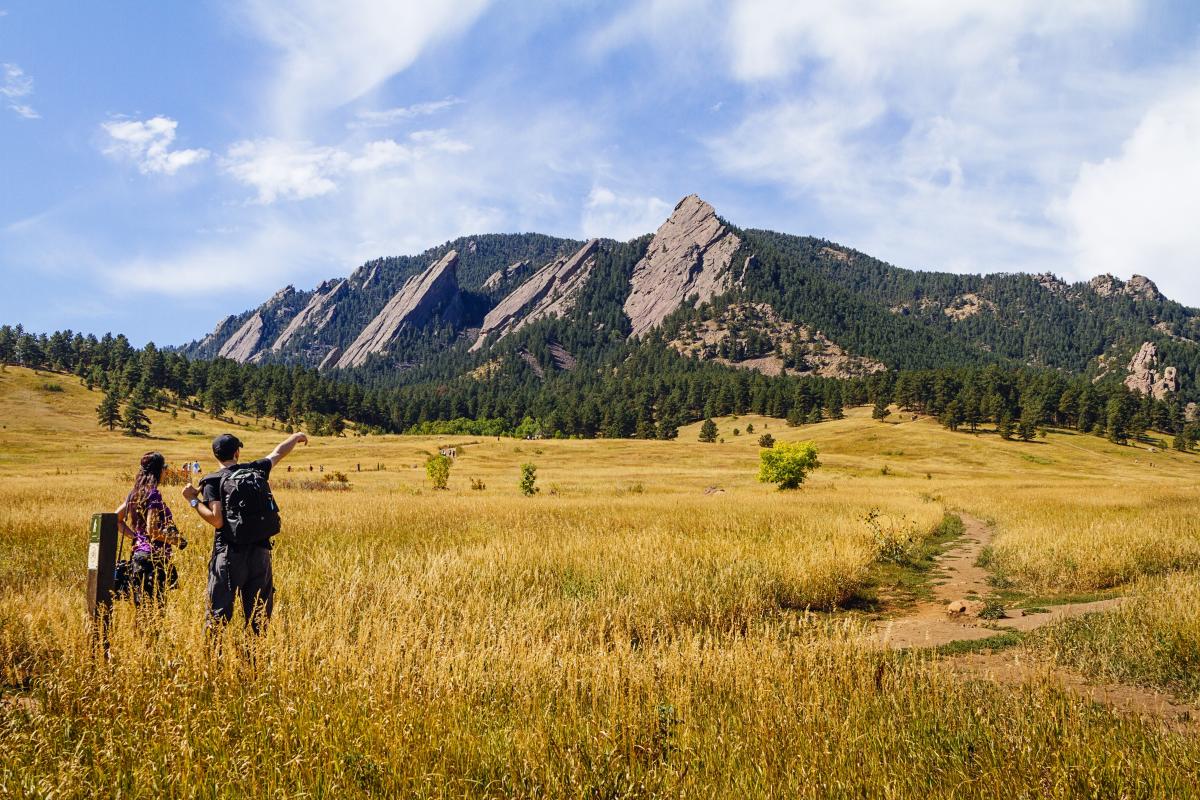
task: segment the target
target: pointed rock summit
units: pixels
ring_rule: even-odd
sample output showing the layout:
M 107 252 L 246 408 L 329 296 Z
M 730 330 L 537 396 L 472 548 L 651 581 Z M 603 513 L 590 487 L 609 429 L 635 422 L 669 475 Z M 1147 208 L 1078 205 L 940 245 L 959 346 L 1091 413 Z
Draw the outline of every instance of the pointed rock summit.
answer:
M 307 305 L 293 318 L 271 346 L 272 352 L 279 352 L 302 330 L 309 326 L 314 333 L 320 331 L 331 321 L 335 308 L 335 302 L 343 296 L 347 281 L 343 279 L 338 281 L 328 281 L 318 287 Z
M 566 316 L 574 307 L 579 292 L 594 268 L 598 240 L 592 239 L 570 257 L 562 257 L 541 268 L 498 304 L 484 319 L 479 336 L 471 348 L 472 353 L 481 348 L 489 335 L 498 332 L 500 338 L 532 322 L 551 316 Z
M 681 200 L 650 242 L 645 256 L 635 266 L 631 280 L 631 292 L 623 307 L 632 322 L 632 337 L 639 337 L 655 327 L 693 295 L 698 295 L 698 302 L 704 302 L 731 289 L 734 283 L 729 269 L 734 255 L 741 245 L 741 239 L 721 222 L 712 206 L 693 194 Z
M 371 354 L 385 352 L 401 329 L 406 326 L 421 326 L 435 315 L 456 321 L 462 316 L 462 305 L 456 274 L 458 255 L 456 251 L 451 251 L 435 264 L 423 272 L 408 279 L 382 310 L 363 330 L 332 366 L 342 368 L 361 366 Z

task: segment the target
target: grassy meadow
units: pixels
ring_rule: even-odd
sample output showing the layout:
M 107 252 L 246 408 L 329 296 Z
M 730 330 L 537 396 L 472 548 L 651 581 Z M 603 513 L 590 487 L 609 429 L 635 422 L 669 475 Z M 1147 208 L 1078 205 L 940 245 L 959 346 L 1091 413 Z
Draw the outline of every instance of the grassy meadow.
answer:
M 718 420 L 722 444 L 698 443 L 698 424 L 681 430 L 678 441 L 537 441 L 468 437 L 354 437 L 316 439 L 293 453 L 272 475 L 285 523 L 275 548 L 276 616 L 266 637 L 253 642 L 234 626 L 217 655 L 205 637 L 203 592 L 211 536 L 174 487 L 163 489 L 191 546 L 176 555 L 181 581 L 161 613 L 117 605 L 108 660 L 92 648 L 84 607 L 86 529 L 91 513 L 116 508 L 144 451 L 215 467 L 208 442 L 217 431 L 235 430 L 251 456 L 265 455 L 284 433 L 246 421 L 152 412 L 152 438 L 135 440 L 95 426 L 96 394 L 73 378 L 8 367 L 0 378 L 0 797 L 654 797 L 1195 797 L 1200 739 L 1066 695 L 1047 681 L 1014 688 L 956 676 L 934 656 L 877 652 L 866 645 L 864 600 L 889 596 L 893 574 L 882 567 L 868 514 L 889 531 L 935 538 L 948 514 L 970 513 L 997 525 L 989 566 L 1009 595 L 1046 597 L 1118 588 L 1141 598 L 1104 624 L 1076 620 L 1038 636 L 1040 653 L 1073 667 L 1106 659 L 1098 675 L 1196 692 L 1179 671 L 1200 645 L 1196 621 L 1169 600 L 1195 588 L 1200 539 L 1190 513 L 1200 458 L 1056 432 L 1030 444 L 946 430 L 899 413 L 881 424 L 855 408 L 842 420 L 795 428 L 761 416 Z M 800 491 L 783 493 L 756 481 L 760 434 L 818 443 L 823 465 Z M 422 462 L 447 444 L 459 448 L 447 491 L 430 490 Z M 1173 643 L 1150 668 L 1132 669 L 1128 632 Z M 537 464 L 539 494 L 524 498 L 516 485 L 523 462 Z M 301 486 L 339 471 L 349 477 L 349 490 L 316 491 Z

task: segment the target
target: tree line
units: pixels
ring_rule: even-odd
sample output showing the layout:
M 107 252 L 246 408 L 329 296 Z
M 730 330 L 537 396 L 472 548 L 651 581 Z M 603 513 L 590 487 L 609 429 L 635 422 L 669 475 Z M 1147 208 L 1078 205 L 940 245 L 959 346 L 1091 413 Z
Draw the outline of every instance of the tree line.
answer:
M 889 372 L 853 379 L 765 374 L 682 357 L 660 341 L 627 343 L 616 337 L 602 355 L 583 358 L 571 369 L 554 369 L 552 345 L 571 332 L 549 319 L 506 345 L 491 369 L 397 387 L 369 386 L 327 377 L 310 368 L 272 364 L 241 364 L 227 359 L 195 360 L 151 344 L 135 349 L 123 335 L 97 337 L 63 330 L 50 335 L 29 333 L 18 326 L 0 326 L 0 362 L 75 374 L 84 385 L 105 392 L 96 412 L 99 424 L 137 434 L 148 430 L 147 409 L 188 408 L 218 417 L 231 412 L 305 429 L 316 435 L 339 435 L 353 422 L 358 432 L 672 439 L 683 424 L 720 416 L 751 413 L 783 418 L 793 426 L 843 417 L 846 407 L 872 405 L 876 417 L 886 417 L 890 408 L 933 416 L 950 430 L 995 426 L 1003 437 L 1032 439 L 1048 427 L 1070 428 L 1126 443 L 1152 429 L 1172 434 L 1179 450 L 1195 446 L 1200 430 L 1177 395 L 1161 400 L 1131 392 L 1118 382 L 1100 383 L 1059 371 L 997 365 Z

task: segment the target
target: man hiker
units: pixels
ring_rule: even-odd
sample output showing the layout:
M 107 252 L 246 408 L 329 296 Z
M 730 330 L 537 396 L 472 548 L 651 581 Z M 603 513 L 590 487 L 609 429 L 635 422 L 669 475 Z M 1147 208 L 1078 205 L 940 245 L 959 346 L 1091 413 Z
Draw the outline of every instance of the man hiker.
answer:
M 184 486 L 183 495 L 203 520 L 215 529 L 207 587 L 209 620 L 222 625 L 232 618 L 236 598 L 240 595 L 244 615 L 256 633 L 264 630 L 272 611 L 274 591 L 271 556 L 271 537 L 280 531 L 279 511 L 267 483 L 271 469 L 300 443 L 307 444 L 307 435 L 297 432 L 283 441 L 266 458 L 240 464 L 242 442 L 233 434 L 222 434 L 213 439 L 212 450 L 222 469 L 203 478 L 199 487 Z

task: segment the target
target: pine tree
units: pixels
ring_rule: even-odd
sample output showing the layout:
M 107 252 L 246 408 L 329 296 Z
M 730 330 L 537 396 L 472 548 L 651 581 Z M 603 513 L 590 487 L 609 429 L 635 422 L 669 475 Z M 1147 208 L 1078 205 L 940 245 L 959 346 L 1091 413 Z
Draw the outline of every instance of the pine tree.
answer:
M 119 397 L 118 397 L 115 387 L 106 392 L 101 402 L 97 408 L 98 423 L 102 426 L 107 426 L 111 432 L 121 420 Z
M 138 436 L 148 433 L 150 429 L 150 421 L 145 412 L 144 398 L 141 392 L 137 392 L 128 401 L 121 422 L 121 426 L 129 436 Z
M 700 442 L 712 443 L 716 441 L 718 432 L 716 424 L 711 418 L 707 418 L 702 425 L 699 436 Z

